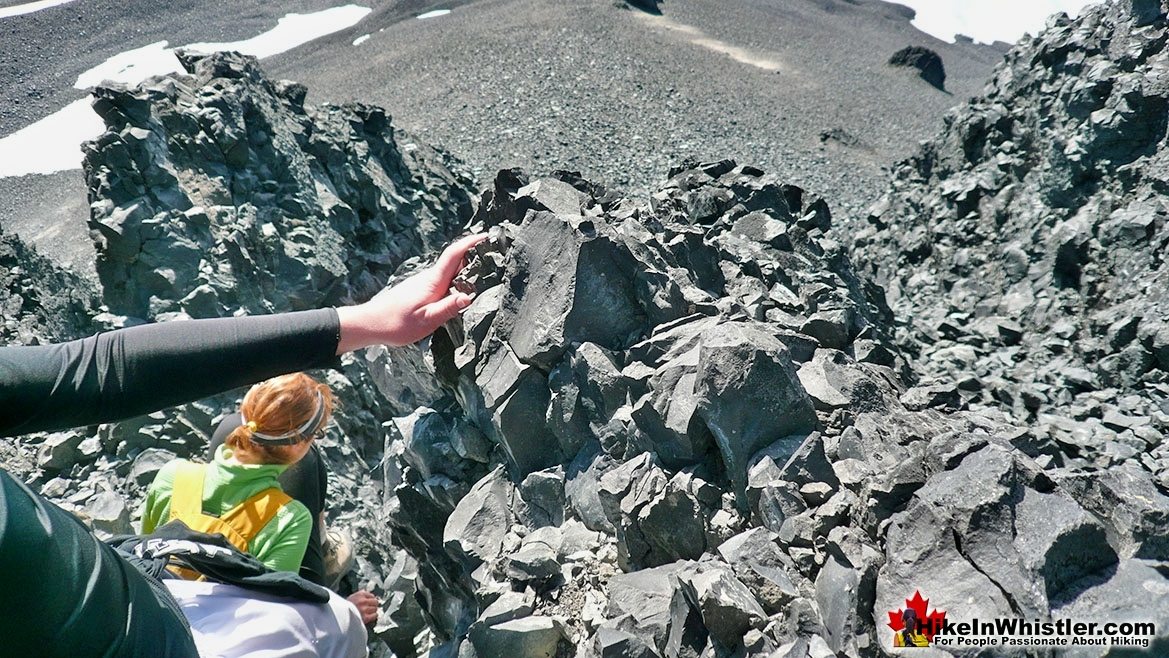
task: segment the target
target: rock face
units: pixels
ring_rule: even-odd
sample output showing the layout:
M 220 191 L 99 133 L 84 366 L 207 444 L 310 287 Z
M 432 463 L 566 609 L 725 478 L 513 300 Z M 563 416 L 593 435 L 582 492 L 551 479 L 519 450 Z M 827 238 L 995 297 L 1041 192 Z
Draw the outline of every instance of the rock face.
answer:
M 189 75 L 161 79 L 135 89 L 99 88 L 93 106 L 106 123 L 106 132 L 86 146 L 84 166 L 90 190 L 91 214 L 89 223 L 98 251 L 97 269 L 106 302 L 113 312 L 147 319 L 174 312 L 196 317 L 222 316 L 241 309 L 251 312 L 311 308 L 372 295 L 404 259 L 439 247 L 462 224 L 470 210 L 469 179 L 448 157 L 397 133 L 383 109 L 361 105 L 304 107 L 306 88 L 293 82 L 268 80 L 253 59 L 223 53 L 206 57 L 190 54 L 180 57 Z
M 928 83 L 938 89 L 944 91 L 945 73 L 942 59 L 934 50 L 921 46 L 907 46 L 893 54 L 888 61 L 888 65 L 906 67 L 916 69 L 919 76 Z
M 1160 475 L 1165 471 L 1161 434 L 1169 419 L 1169 333 L 1164 322 L 1169 305 L 1169 269 L 1163 257 L 1169 242 L 1163 196 L 1169 88 L 1165 72 L 1169 57 L 1164 10 L 1158 2 L 1119 2 L 1093 8 L 1075 21 L 1056 16 L 1041 35 L 1023 42 L 1006 56 L 983 96 L 950 112 L 944 130 L 914 157 L 898 165 L 886 196 L 869 211 L 869 228 L 858 237 L 851 253 L 886 289 L 897 315 L 910 323 L 898 338 L 927 379 L 953 382 L 962 401 L 976 408 L 997 407 L 1033 423 L 1034 439 L 1061 445 L 1064 459 L 1103 466 L 1131 459 Z

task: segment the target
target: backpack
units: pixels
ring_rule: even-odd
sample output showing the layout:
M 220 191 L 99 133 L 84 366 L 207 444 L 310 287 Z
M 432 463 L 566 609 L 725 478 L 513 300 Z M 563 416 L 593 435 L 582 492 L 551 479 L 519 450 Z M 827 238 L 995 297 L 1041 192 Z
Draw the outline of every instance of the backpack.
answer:
M 186 462 L 180 465 L 176 473 L 170 503 L 170 520 L 180 520 L 191 530 L 202 533 L 223 535 L 239 552 L 247 553 L 250 542 L 276 515 L 287 504 L 293 499 L 276 486 L 257 493 L 219 517 L 203 513 L 202 500 L 206 465 Z M 204 576 L 194 571 L 178 566 L 171 566 L 170 570 L 181 577 L 190 580 L 203 580 Z

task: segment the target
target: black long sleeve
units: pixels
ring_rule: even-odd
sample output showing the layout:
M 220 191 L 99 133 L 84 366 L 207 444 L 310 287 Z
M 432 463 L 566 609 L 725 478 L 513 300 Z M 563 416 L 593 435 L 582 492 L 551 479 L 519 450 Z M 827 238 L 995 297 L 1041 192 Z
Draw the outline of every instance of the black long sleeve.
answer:
M 182 321 L 146 325 L 100 334 L 84 339 L 55 345 L 0 347 L 0 437 L 116 421 L 192 401 L 289 372 L 335 365 L 340 326 L 335 308 L 262 316 Z

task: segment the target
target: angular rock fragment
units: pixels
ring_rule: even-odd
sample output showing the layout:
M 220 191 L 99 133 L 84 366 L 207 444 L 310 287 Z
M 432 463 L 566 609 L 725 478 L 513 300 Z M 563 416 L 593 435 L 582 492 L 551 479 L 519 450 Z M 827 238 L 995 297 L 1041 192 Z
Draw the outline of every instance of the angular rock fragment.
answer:
M 728 474 L 739 497 L 745 494 L 747 461 L 755 452 L 784 436 L 810 431 L 817 423 L 813 407 L 792 366 L 787 348 L 773 336 L 749 324 L 730 323 L 714 327 L 704 335 L 700 350 L 696 384 L 700 398 L 698 411 L 716 440 Z
M 552 618 L 540 616 L 531 616 L 492 625 L 478 624 L 472 626 L 469 635 L 478 656 L 530 656 L 534 658 L 555 658 L 568 642 L 563 624 Z

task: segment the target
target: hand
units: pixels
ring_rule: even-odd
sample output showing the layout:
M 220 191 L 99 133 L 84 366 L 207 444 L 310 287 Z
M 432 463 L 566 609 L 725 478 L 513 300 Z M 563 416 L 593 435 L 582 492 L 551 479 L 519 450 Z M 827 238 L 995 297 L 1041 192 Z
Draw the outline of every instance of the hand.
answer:
M 478 234 L 465 237 L 449 245 L 442 253 L 434 265 L 382 291 L 366 303 L 337 309 L 341 324 L 341 337 L 338 345 L 337 354 L 377 344 L 399 346 L 414 343 L 429 335 L 471 303 L 472 295 L 450 291 L 452 281 L 462 268 L 467 251 L 486 238 L 488 234 Z
M 374 595 L 365 590 L 360 590 L 347 597 L 347 600 L 355 606 L 361 618 L 364 625 L 368 626 L 377 621 L 380 603 Z

